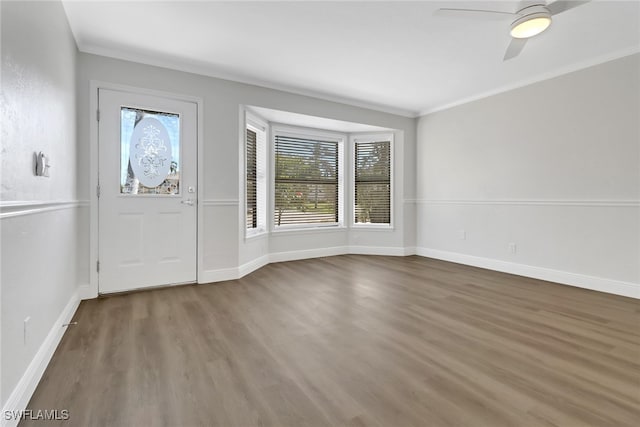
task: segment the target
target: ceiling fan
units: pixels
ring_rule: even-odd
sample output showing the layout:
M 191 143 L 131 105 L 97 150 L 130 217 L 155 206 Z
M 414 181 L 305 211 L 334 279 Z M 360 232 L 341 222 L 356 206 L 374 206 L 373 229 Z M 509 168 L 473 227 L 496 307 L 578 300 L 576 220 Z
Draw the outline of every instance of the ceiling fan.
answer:
M 518 9 L 515 13 L 511 12 L 490 10 L 475 9 L 441 8 L 436 11 L 436 15 L 462 18 L 483 19 L 503 19 L 510 18 L 513 20 L 511 24 L 510 34 L 512 38 L 508 46 L 503 59 L 505 61 L 515 57 L 522 51 L 528 39 L 541 33 L 549 27 L 552 21 L 552 17 L 556 15 L 589 2 L 589 0 L 584 1 L 574 0 L 557 0 L 547 5 L 544 0 L 527 0 L 520 3 Z

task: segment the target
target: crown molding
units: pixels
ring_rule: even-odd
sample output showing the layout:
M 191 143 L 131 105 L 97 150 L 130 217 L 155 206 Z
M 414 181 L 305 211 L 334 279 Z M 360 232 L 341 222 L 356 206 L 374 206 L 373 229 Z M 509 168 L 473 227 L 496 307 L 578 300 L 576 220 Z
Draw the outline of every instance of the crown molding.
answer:
M 78 48 L 80 52 L 121 60 L 179 71 L 240 83 L 257 86 L 264 88 L 286 92 L 292 94 L 310 97 L 326 101 L 333 102 L 409 118 L 418 118 L 418 111 L 409 110 L 365 101 L 288 85 L 271 82 L 240 73 L 225 70 L 215 66 L 210 66 L 186 62 L 183 63 L 175 60 L 164 58 L 155 58 L 145 54 L 125 52 L 84 43 L 78 43 Z
M 594 66 L 618 59 L 640 53 L 640 46 L 634 46 L 632 47 L 623 49 L 594 58 L 576 63 L 557 69 L 553 71 L 540 74 L 531 78 L 522 80 L 513 84 L 506 85 L 448 103 L 423 110 L 419 112 L 418 117 L 420 117 L 466 104 L 523 87 L 581 70 Z
M 342 104 L 409 118 L 416 118 L 466 104 L 574 72 L 614 60 L 640 53 L 640 46 L 633 46 L 587 60 L 579 62 L 523 80 L 456 100 L 451 102 L 417 111 L 369 102 L 288 85 L 271 82 L 233 71 L 225 70 L 220 67 L 178 61 L 166 58 L 156 58 L 145 54 L 126 52 L 116 49 L 111 49 L 85 43 L 78 42 L 78 48 L 80 52 L 152 66 L 190 73 L 265 88 Z

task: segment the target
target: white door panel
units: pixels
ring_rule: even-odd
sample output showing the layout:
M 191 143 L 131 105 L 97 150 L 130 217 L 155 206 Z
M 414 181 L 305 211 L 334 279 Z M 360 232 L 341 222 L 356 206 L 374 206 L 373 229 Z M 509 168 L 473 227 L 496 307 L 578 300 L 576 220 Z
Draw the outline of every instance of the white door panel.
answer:
M 99 208 L 99 292 L 106 293 L 196 281 L 197 167 L 197 105 L 193 103 L 134 93 L 99 89 L 99 183 L 100 187 Z

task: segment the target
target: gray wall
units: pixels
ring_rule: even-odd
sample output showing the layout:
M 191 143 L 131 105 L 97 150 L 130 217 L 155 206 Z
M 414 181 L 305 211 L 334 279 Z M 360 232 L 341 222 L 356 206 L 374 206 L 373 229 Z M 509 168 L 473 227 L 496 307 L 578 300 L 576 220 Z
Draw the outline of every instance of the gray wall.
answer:
M 3 213 L 1 221 L 1 353 L 1 401 L 3 406 L 52 327 L 77 289 L 76 264 L 76 246 L 78 210 L 76 191 L 76 61 L 77 51 L 62 5 L 57 2 L 13 2 L 1 1 L 2 53 L 2 125 L 1 188 L 0 195 L 3 212 L 10 207 L 15 215 L 7 216 Z M 41 150 L 51 157 L 51 178 L 35 177 L 33 169 L 33 154 Z M 30 315 L 26 344 L 23 339 L 23 320 Z
M 435 255 L 459 254 L 456 258 L 464 261 L 466 255 L 635 284 L 640 282 L 639 261 L 640 137 L 640 55 L 636 54 L 474 102 L 422 117 L 418 120 L 417 167 L 417 245 L 423 253 Z M 517 253 L 508 252 L 508 243 L 517 243 Z M 460 230 L 466 231 L 466 240 L 460 238 Z
M 410 214 L 404 208 L 404 200 L 415 198 L 415 119 L 375 111 L 235 82 L 88 54 L 80 53 L 79 58 L 78 79 L 79 85 L 79 191 L 82 199 L 89 199 L 89 168 L 90 122 L 94 116 L 89 107 L 91 80 L 106 82 L 184 95 L 201 97 L 203 101 L 204 148 L 200 156 L 204 157 L 204 182 L 200 183 L 204 190 L 204 228 L 199 234 L 204 243 L 203 265 L 199 266 L 210 280 L 224 276 L 225 272 L 249 263 L 270 252 L 305 251 L 312 255 L 316 249 L 345 247 L 352 238 L 360 245 L 375 247 L 391 247 L 401 250 L 406 246 L 414 246 L 415 228 Z M 390 232 L 355 232 L 350 235 L 346 232 L 289 233 L 245 241 L 243 235 L 239 161 L 241 157 L 240 128 L 240 109 L 242 105 L 250 105 L 395 129 L 400 130 L 396 152 L 396 175 L 397 179 L 396 206 L 397 218 L 408 216 L 409 222 L 398 220 L 396 229 Z M 88 281 L 89 272 L 84 272 L 81 280 Z M 82 248 L 88 248 L 88 236 L 82 244 Z

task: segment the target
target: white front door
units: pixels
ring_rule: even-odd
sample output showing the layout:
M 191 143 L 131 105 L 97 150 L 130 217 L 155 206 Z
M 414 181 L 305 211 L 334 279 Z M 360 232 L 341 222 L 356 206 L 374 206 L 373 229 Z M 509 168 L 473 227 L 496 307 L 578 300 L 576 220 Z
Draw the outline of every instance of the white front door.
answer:
M 99 104 L 99 196 L 98 200 L 99 208 L 99 293 L 107 293 L 172 284 L 196 282 L 197 212 L 197 104 L 160 97 L 121 91 L 100 89 L 98 94 Z

